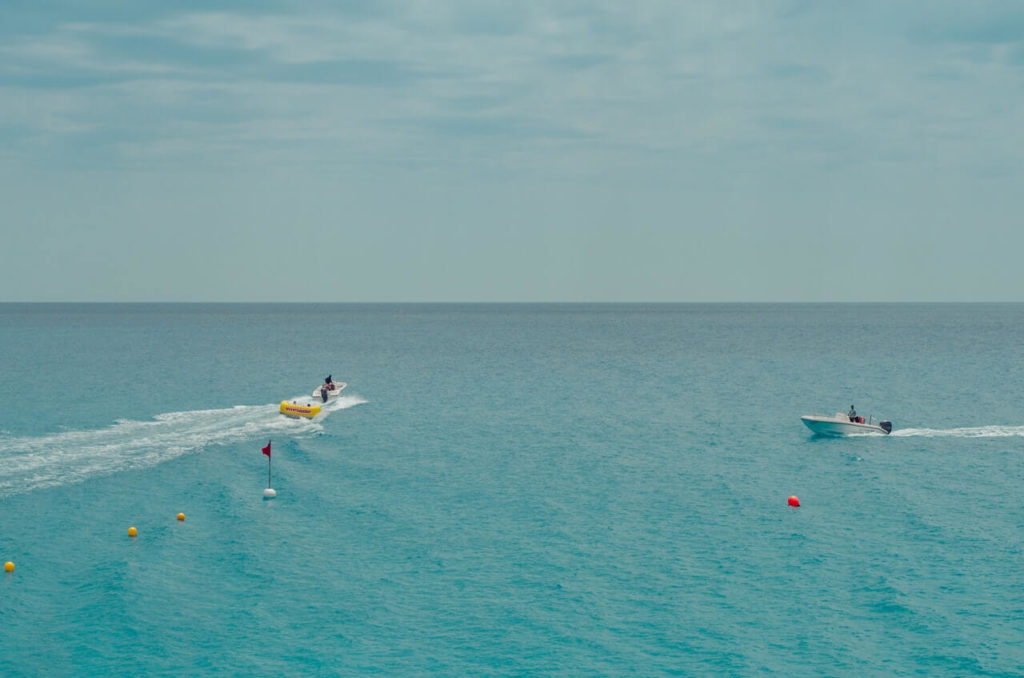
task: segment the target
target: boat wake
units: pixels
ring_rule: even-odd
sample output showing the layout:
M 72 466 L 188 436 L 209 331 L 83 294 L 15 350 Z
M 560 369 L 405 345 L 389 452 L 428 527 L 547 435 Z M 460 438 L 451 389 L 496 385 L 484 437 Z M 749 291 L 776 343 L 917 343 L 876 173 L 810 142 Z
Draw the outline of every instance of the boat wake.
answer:
M 280 415 L 278 402 L 274 404 L 167 413 L 158 415 L 151 421 L 119 420 L 105 429 L 67 431 L 36 437 L 0 437 L 0 498 L 37 489 L 82 481 L 88 478 L 126 470 L 145 468 L 214 445 L 254 440 L 258 442 L 275 434 L 296 435 L 312 434 L 322 430 L 322 420 L 332 412 L 368 402 L 356 395 L 347 395 L 324 404 L 321 415 L 314 419 L 293 419 Z M 295 396 L 295 400 L 309 401 L 309 396 Z
M 945 429 L 911 428 L 894 430 L 890 435 L 894 437 L 927 437 L 931 438 L 940 437 L 975 438 L 993 438 L 1024 437 L 1024 426 L 1007 426 L 995 425 L 993 426 L 969 427 Z

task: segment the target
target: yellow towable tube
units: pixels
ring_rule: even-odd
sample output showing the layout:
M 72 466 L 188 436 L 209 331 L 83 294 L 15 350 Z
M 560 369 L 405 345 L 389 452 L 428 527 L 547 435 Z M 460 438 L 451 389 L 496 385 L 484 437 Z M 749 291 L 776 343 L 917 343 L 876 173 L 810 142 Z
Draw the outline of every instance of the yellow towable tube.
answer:
M 320 405 L 300 405 L 296 403 L 290 403 L 287 401 L 282 401 L 280 405 L 280 412 L 288 416 L 297 417 L 313 418 L 320 413 L 321 409 Z

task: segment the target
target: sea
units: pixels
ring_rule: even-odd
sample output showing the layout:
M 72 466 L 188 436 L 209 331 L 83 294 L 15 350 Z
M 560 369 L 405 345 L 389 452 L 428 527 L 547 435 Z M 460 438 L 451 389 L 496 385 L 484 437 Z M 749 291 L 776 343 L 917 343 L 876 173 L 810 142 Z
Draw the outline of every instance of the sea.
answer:
M 14 572 L 0 572 L 0 676 L 533 676 L 1024 676 L 1024 507 L 1024 304 L 0 304 L 0 562 L 13 562 Z M 801 415 L 846 412 L 852 404 L 863 416 L 893 421 L 893 434 L 820 439 L 803 425 Z M 307 399 L 328 374 L 348 388 L 313 421 L 279 414 L 280 401 Z

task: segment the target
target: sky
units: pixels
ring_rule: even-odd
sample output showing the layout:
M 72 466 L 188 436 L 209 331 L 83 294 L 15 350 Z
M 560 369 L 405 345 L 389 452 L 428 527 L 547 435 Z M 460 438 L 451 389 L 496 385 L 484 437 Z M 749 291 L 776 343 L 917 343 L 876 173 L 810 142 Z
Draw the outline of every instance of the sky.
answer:
M 1016 0 L 819 2 L 813 1 L 441 0 L 235 3 L 67 2 L 4 0 L 0 13 L 0 301 L 578 302 L 1024 301 L 1024 4 Z

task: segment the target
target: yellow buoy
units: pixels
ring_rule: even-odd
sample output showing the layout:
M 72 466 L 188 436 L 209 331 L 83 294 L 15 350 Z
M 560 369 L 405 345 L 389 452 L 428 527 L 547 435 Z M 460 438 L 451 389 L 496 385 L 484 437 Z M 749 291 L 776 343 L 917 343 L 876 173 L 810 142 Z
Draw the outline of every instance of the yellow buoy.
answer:
M 185 514 L 180 512 L 177 515 L 177 520 L 180 521 L 184 521 L 185 519 Z
M 10 561 L 7 561 L 4 565 L 4 571 L 9 573 L 14 571 L 15 567 L 14 563 Z
M 128 528 L 128 535 L 131 537 L 136 537 L 137 535 L 137 531 L 136 527 L 132 526 Z

